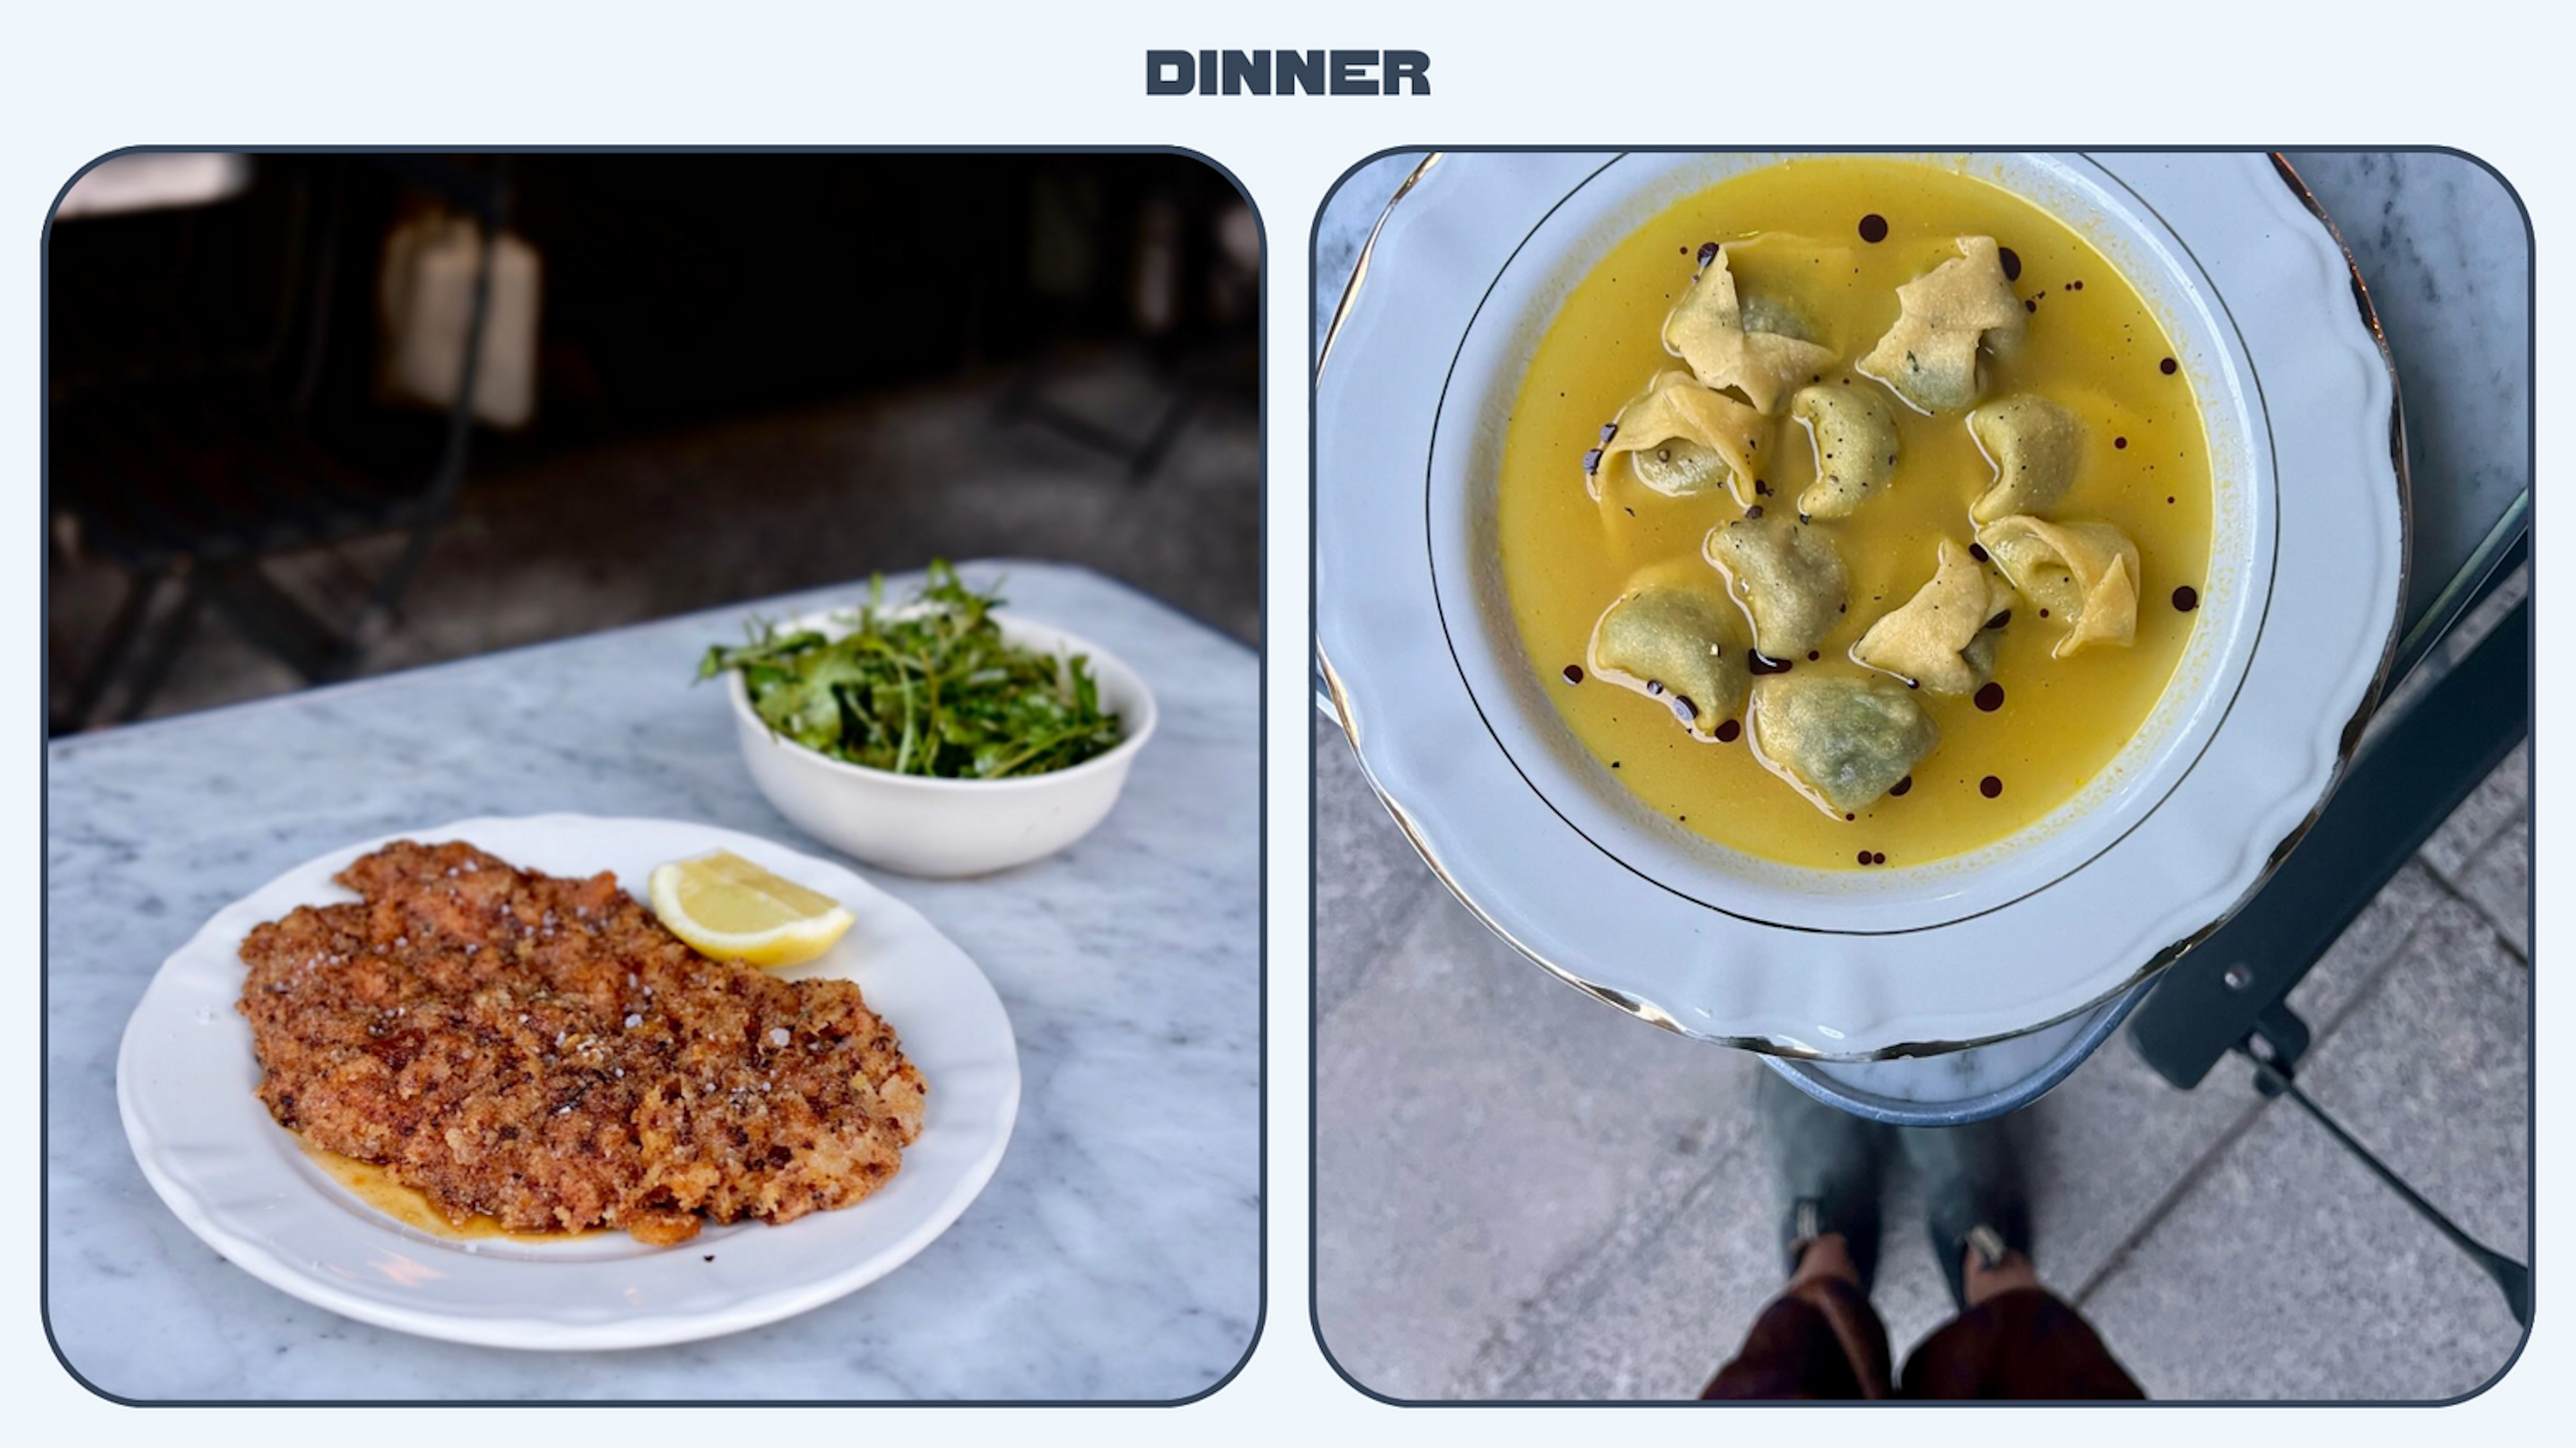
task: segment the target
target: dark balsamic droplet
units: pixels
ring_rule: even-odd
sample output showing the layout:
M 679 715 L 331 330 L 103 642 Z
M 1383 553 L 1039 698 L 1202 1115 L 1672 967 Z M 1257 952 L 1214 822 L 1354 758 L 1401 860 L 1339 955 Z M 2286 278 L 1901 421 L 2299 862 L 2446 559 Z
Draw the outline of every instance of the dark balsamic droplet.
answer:
M 1738 720 L 1728 719 L 1718 726 L 1715 736 L 1720 743 L 1733 743 L 1741 734 L 1741 725 Z
M 2050 611 L 2045 608 L 2038 609 L 2038 617 L 2045 619 L 2050 617 Z
M 1710 264 L 1717 256 L 1720 248 L 1718 244 L 1712 241 L 1702 244 L 1697 253 L 1696 258 L 1698 265 L 1704 267 Z
M 1866 866 L 1872 863 L 1871 852 L 1867 850 L 1857 852 L 1857 864 Z
M 1902 796 L 1908 793 L 1914 785 L 1910 774 L 1901 779 L 1887 791 L 1890 796 Z
M 1790 662 L 1772 659 L 1762 654 L 1757 650 L 1748 650 L 1748 666 L 1751 673 L 1758 676 L 1788 673 L 1793 666 Z
M 1846 812 L 1845 816 L 1846 822 L 1855 821 L 1856 819 L 1856 814 Z
M 1887 858 L 1884 852 L 1873 852 L 1872 864 L 1882 865 L 1886 863 Z
M 2037 307 L 2036 299 L 2025 299 L 2024 304 L 2026 312 L 2035 314 Z
M 2012 615 L 2010 609 L 2005 609 L 1990 619 L 1982 626 L 1986 630 L 1994 630 L 2004 628 L 2010 623 Z
M 1994 712 L 2000 709 L 2005 699 L 2005 693 L 2001 685 L 1995 682 L 1988 682 L 1980 688 L 1974 696 L 1974 702 L 1977 708 L 1984 712 Z
M 1820 660 L 1820 652 L 1811 650 L 1807 656 L 1810 662 L 1815 662 Z
M 2175 374 L 2178 370 L 2178 364 L 2175 358 L 2165 357 L 2159 362 L 2159 369 L 2162 374 L 2170 376 Z
M 1757 496 L 1768 496 L 1772 493 L 1766 481 L 1757 478 L 1754 485 Z
M 2123 436 L 2115 436 L 2114 443 L 2115 449 L 2119 449 L 2124 450 L 2128 445 L 2128 440 Z
M 1969 546 L 1969 552 L 1975 560 L 1982 563 L 1990 561 L 1990 554 L 1979 544 L 1972 542 Z
M 1747 509 L 1744 515 L 1747 520 L 1757 520 L 1764 515 L 1765 510 L 1762 504 L 1755 504 Z
M 1889 233 L 1888 223 L 1881 214 L 1871 213 L 1862 217 L 1858 224 L 1858 233 L 1865 242 L 1875 244 L 1883 241 Z
M 1998 258 L 2004 274 L 2008 280 L 2017 280 L 2022 271 L 2022 263 L 2017 253 L 2010 247 L 1998 247 Z
M 1982 779 L 1979 786 L 1981 794 L 1988 799 L 1999 798 L 2003 788 L 2002 782 L 1998 777 L 1989 775 Z
M 2186 584 L 2176 588 L 2172 596 L 2173 605 L 2180 612 L 2190 612 L 2196 609 L 2199 599 L 2196 590 Z
M 1579 685 L 1584 680 L 1584 672 L 1580 665 L 1568 664 L 1562 671 L 1566 682 L 1570 685 Z

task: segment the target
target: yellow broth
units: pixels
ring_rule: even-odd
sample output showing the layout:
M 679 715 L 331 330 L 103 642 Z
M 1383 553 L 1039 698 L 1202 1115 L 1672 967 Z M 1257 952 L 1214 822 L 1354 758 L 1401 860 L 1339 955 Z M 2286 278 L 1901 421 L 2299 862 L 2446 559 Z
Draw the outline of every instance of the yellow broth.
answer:
M 561 1241 L 592 1235 L 592 1231 L 517 1232 L 505 1227 L 498 1219 L 477 1212 L 460 1221 L 449 1218 L 425 1193 L 397 1179 L 388 1169 L 298 1140 L 299 1144 L 312 1160 L 367 1206 L 421 1232 L 458 1240 L 505 1239 L 524 1242 Z
M 2046 212 L 1991 183 L 1927 161 L 1838 156 L 1786 162 L 1736 176 L 1674 205 L 1603 257 L 1571 293 L 1539 344 L 1509 424 L 1498 487 L 1502 565 L 1529 664 L 1584 747 L 1645 803 L 1719 845 L 1774 861 L 1821 869 L 1922 864 L 1985 847 L 2040 820 L 2097 777 L 2141 727 L 2173 673 L 2196 619 L 2176 590 L 2201 588 L 2209 554 L 2212 475 L 2197 403 L 2157 317 L 2100 253 Z M 1918 691 L 1942 738 L 1905 787 L 1850 819 L 1822 809 L 1762 766 L 1741 733 L 1724 744 L 1695 738 L 1661 701 L 1591 675 L 1569 685 L 1567 665 L 1584 666 L 1594 623 L 1644 570 L 1725 590 L 1701 549 L 1708 530 L 1739 513 L 1725 493 L 1669 499 L 1608 468 L 1600 502 L 1588 494 L 1583 461 L 1609 419 L 1661 369 L 1683 366 L 1659 342 L 1663 321 L 1692 278 L 1702 243 L 1725 242 L 1743 294 L 1790 301 L 1843 360 L 1824 380 L 1880 390 L 1900 423 L 1901 455 L 1888 489 L 1827 528 L 1851 576 L 1848 611 L 1814 660 L 1790 660 L 1793 669 L 1865 674 L 1846 653 L 1871 622 L 1902 604 L 1933 575 L 1938 540 L 1973 541 L 1969 506 L 1994 478 L 1961 413 L 1922 416 L 1852 368 L 1898 316 L 1896 288 L 1954 254 L 1953 237 L 1990 234 L 2019 259 L 2014 289 L 2029 307 L 2027 337 L 2010 361 L 1987 357 L 1985 400 L 2034 391 L 2074 411 L 2087 432 L 2078 480 L 2049 517 L 2113 522 L 2138 544 L 2142 572 L 2135 644 L 2050 657 L 2064 627 L 2020 598 L 1995 664 L 2001 707 Z M 1792 507 L 1814 476 L 1813 448 L 1783 402 L 1768 453 L 1766 507 Z M 1864 241 L 1864 217 L 1883 219 L 1884 239 Z

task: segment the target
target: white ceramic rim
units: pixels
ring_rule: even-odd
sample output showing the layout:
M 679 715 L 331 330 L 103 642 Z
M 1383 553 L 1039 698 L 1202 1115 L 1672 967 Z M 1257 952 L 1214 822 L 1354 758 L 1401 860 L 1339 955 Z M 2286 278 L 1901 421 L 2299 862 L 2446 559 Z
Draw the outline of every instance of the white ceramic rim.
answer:
M 900 774 L 833 758 L 776 732 L 752 707 L 741 670 L 727 670 L 727 692 L 738 719 L 814 765 L 892 787 L 917 789 L 927 793 L 956 792 L 996 793 L 1033 788 L 1121 768 L 1148 741 L 1158 722 L 1158 705 L 1151 688 L 1142 675 L 1106 649 L 1052 625 L 998 609 L 990 615 L 1011 641 L 1035 648 L 1042 640 L 1050 653 L 1085 655 L 1097 678 L 1105 666 L 1133 684 L 1141 723 L 1121 713 L 1122 740 L 1110 749 L 1065 769 L 997 780 L 958 779 Z M 855 607 L 813 611 L 778 623 L 779 630 L 829 629 L 842 624 L 857 611 Z
M 2283 498 L 2271 603 L 2296 593 L 2262 625 L 2232 712 L 2211 724 L 2197 763 L 2097 857 L 2102 864 L 1964 918 L 1912 924 L 1900 937 L 1831 936 L 1727 916 L 1653 882 L 1583 838 L 1532 790 L 1466 690 L 1438 615 L 1455 599 L 1430 572 L 1441 496 L 1421 493 L 1447 374 L 1465 351 L 1487 288 L 1563 199 L 1619 158 L 1602 152 L 1432 156 L 1415 172 L 1381 221 L 1334 322 L 1316 397 L 1317 660 L 1365 769 L 1396 819 L 1458 896 L 1525 955 L 1586 992 L 1679 1033 L 1785 1055 L 1849 1061 L 1934 1053 L 2023 1033 L 2088 1009 L 2178 957 L 2248 896 L 2320 806 L 2377 694 L 2402 595 L 2406 498 L 2394 438 L 2394 378 L 2347 255 L 2286 166 L 2253 154 L 2058 158 L 2118 183 L 2169 233 L 2244 339 L 2236 356 L 2256 391 L 2254 426 L 2272 434 Z M 2188 358 L 2205 410 L 2227 397 L 2204 356 Z M 2354 506 L 2334 489 L 2363 490 L 2358 524 L 2336 536 L 2326 508 Z M 2000 973 L 1985 961 L 2027 961 L 2040 941 L 2055 945 L 2043 970 Z M 2052 206 L 2113 257 L 2093 226 Z
M 372 1325 L 449 1341 L 528 1350 L 625 1349 L 692 1341 L 761 1326 L 827 1304 L 894 1271 L 946 1231 L 984 1189 L 1005 1154 L 1021 1096 L 1016 1042 L 1003 1003 L 971 959 L 909 907 L 843 865 L 734 830 L 679 821 L 562 815 L 469 819 L 342 847 L 300 865 L 218 912 L 156 974 L 130 1019 L 118 1054 L 117 1100 L 129 1143 L 148 1182 L 183 1224 L 228 1260 L 289 1295 Z M 858 979 L 874 1007 L 889 996 L 938 998 L 938 1010 L 887 1011 L 929 1083 L 929 1116 L 895 1181 L 863 1202 L 775 1228 L 758 1222 L 710 1228 L 678 1247 L 653 1248 L 609 1232 L 556 1242 L 460 1241 L 423 1232 L 376 1212 L 328 1177 L 246 1089 L 258 1077 L 247 1026 L 229 1004 L 239 988 L 238 944 L 251 926 L 301 902 L 353 897 L 327 880 L 356 856 L 399 839 L 469 841 L 519 863 L 535 841 L 618 840 L 623 851 L 667 858 L 726 848 L 843 900 L 862 921 L 835 954 L 787 973 Z M 201 1031 L 221 1037 L 216 1051 L 166 1052 L 166 1041 Z M 854 944 L 864 937 L 879 952 L 861 966 Z M 906 972 L 904 989 L 892 988 L 885 967 Z

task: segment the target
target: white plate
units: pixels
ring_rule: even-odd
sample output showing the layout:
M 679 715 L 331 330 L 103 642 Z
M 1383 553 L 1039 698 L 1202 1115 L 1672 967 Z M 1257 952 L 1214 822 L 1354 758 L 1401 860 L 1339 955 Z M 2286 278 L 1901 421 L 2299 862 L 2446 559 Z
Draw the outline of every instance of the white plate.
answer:
M 2402 598 L 2405 494 L 2393 457 L 2394 382 L 2336 240 L 2264 156 L 1999 155 L 1947 158 L 2063 218 L 2128 276 L 2161 318 L 2202 406 L 2219 484 L 2200 626 L 2152 718 L 2095 784 L 2040 823 L 1984 851 L 1932 865 L 1861 873 L 1796 870 L 1723 849 L 1650 811 L 1597 767 L 1532 679 L 1500 578 L 1495 519 L 1496 460 L 1518 383 L 1563 298 L 1606 250 L 1674 201 L 1776 155 L 1538 153 L 1445 155 L 1416 176 L 1380 225 L 1329 338 L 1316 392 L 1316 647 L 1340 716 L 1377 790 L 1451 889 L 1526 956 L 1600 999 L 1680 1033 L 1782 1054 L 1849 1060 L 1938 1052 L 2019 1034 L 2079 1012 L 2174 959 L 2231 912 L 2314 817 L 2376 695 Z
M 461 1342 L 530 1349 L 623 1349 L 697 1339 L 759 1326 L 829 1302 L 883 1276 L 925 1248 L 964 1212 L 999 1165 L 1020 1098 L 1016 1041 L 999 997 L 974 963 L 916 912 L 845 868 L 739 832 L 677 821 L 552 815 L 471 820 L 341 848 L 296 868 L 218 913 L 157 972 L 127 1027 L 118 1057 L 118 1100 L 129 1141 L 147 1178 L 180 1220 L 227 1259 L 288 1294 L 375 1325 Z M 925 1125 L 891 1184 L 858 1204 L 775 1227 L 756 1223 L 710 1228 L 680 1246 L 656 1249 L 614 1232 L 557 1241 L 455 1240 L 416 1230 L 375 1211 L 318 1167 L 252 1094 L 260 1076 L 247 1023 L 235 1009 L 244 973 L 237 949 L 251 928 L 301 905 L 356 898 L 331 877 L 354 859 L 396 838 L 467 841 L 520 867 L 573 877 L 610 869 L 633 891 L 658 863 L 723 848 L 846 903 L 857 923 L 827 956 L 782 974 L 854 980 L 928 1082 Z

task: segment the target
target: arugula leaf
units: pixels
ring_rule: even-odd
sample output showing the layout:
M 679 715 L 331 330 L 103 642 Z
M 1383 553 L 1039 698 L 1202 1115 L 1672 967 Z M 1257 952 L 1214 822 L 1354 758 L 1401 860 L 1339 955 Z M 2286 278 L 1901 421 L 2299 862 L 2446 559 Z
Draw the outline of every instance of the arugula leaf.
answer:
M 755 618 L 743 646 L 711 646 L 697 668 L 700 680 L 740 671 L 755 709 L 774 731 L 830 757 L 872 768 L 932 777 L 998 779 L 1061 770 L 1109 750 L 1124 737 L 1121 719 L 1101 707 L 1097 682 L 1084 655 L 1054 656 L 1007 644 L 991 614 L 1004 600 L 969 589 L 945 560 L 934 560 L 923 587 L 907 607 L 887 608 L 883 577 L 872 579 L 867 604 L 840 619 L 838 637 L 816 628 L 784 631 Z

